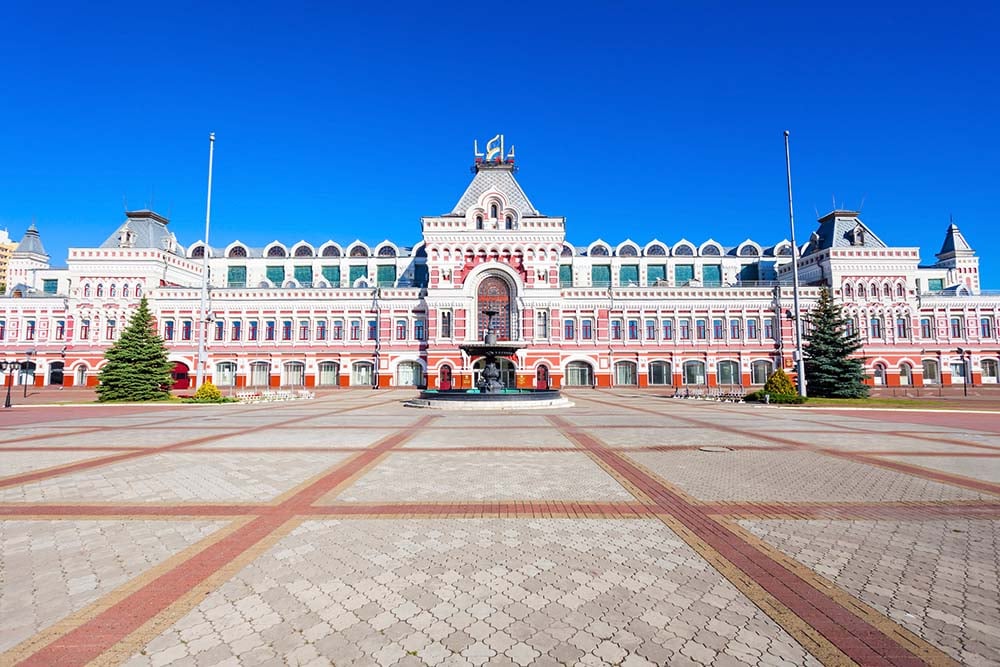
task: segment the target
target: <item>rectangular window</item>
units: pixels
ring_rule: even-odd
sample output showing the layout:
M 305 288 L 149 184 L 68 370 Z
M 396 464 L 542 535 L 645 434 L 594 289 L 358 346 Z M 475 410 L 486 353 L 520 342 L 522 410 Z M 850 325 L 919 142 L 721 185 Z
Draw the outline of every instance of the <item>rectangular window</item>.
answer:
M 629 319 L 628 322 L 628 334 L 629 340 L 639 340 L 639 320 L 635 319 Z
M 79 335 L 81 340 L 85 340 L 89 339 L 90 335 L 90 327 L 91 321 L 88 319 L 82 319 Z
M 193 324 L 191 320 L 184 320 L 182 323 L 181 339 L 184 341 L 190 341 L 192 338 L 192 332 Z
M 758 264 L 746 264 L 741 266 L 738 276 L 739 282 L 743 284 L 752 284 L 759 280 L 759 269 Z
M 610 265 L 595 265 L 591 267 L 591 280 L 592 286 L 599 287 L 607 287 L 611 285 L 611 269 Z
M 218 341 L 222 341 L 224 338 L 224 329 L 225 325 L 224 321 L 219 320 L 214 323 L 214 340 Z
M 406 320 L 396 320 L 396 340 L 406 340 L 407 336 L 408 325 Z
M 962 338 L 962 322 L 961 318 L 950 318 L 950 334 L 952 338 Z
M 5 340 L 6 338 L 6 321 L 4 320 L 0 320 L 0 340 Z
M 165 340 L 170 341 L 174 340 L 174 322 L 169 320 L 164 323 L 164 332 L 163 336 Z
M 571 319 L 566 319 L 564 322 L 564 340 L 575 340 L 575 321 Z
M 906 318 L 897 318 L 896 323 L 896 337 L 899 339 L 904 339 L 908 337 L 908 323 Z
M 396 281 L 396 265 L 379 265 L 377 268 L 377 282 L 379 286 L 386 287 L 393 287 Z
M 679 323 L 679 331 L 681 340 L 691 340 L 691 331 L 690 320 L 682 319 Z
M 696 334 L 697 340 L 703 340 L 707 339 L 707 321 L 703 319 L 697 319 L 695 323 Z
M 649 265 L 647 268 L 647 284 L 651 286 L 666 284 L 666 267 L 663 265 Z
M 64 339 L 65 335 L 65 327 L 66 325 L 65 320 L 57 320 L 55 324 L 55 340 L 60 341 Z
M 656 329 L 657 331 L 656 321 L 652 319 L 647 319 L 645 322 L 645 334 L 646 340 L 656 340 Z
M 419 341 L 422 341 L 426 339 L 426 329 L 425 320 L 419 319 L 414 321 L 414 338 Z
M 674 266 L 674 279 L 675 285 L 680 287 L 687 286 L 694 278 L 694 266 L 689 264 L 680 264 Z
M 325 320 L 319 320 L 316 324 L 316 340 L 325 341 L 327 337 L 327 324 Z
M 25 328 L 25 340 L 31 341 L 35 339 L 36 324 L 36 320 L 27 320 Z
M 730 328 L 729 335 L 731 340 L 739 340 L 741 337 L 741 324 L 740 320 L 736 319 L 730 319 Z
M 619 272 L 619 284 L 622 286 L 639 286 L 639 265 L 621 265 Z
M 871 338 L 882 338 L 882 322 L 880 318 L 876 317 L 870 319 L 870 328 Z
M 332 334 L 333 340 L 343 340 L 344 334 L 344 325 L 342 320 L 334 320 L 332 327 Z
M 441 314 L 441 321 L 440 336 L 443 338 L 452 338 L 452 313 L 449 311 L 443 311 Z
M 593 320 L 589 319 L 583 319 L 581 322 L 581 338 L 585 340 L 593 340 Z
M 299 325 L 299 329 L 298 340 L 305 341 L 309 340 L 310 324 L 309 320 L 300 320 Z
M 927 318 L 922 318 L 920 321 L 921 333 L 921 337 L 925 339 L 932 339 L 932 333 L 931 320 Z
M 622 340 L 622 321 L 616 319 L 611 322 L 611 338 L 614 340 Z
M 356 341 L 360 340 L 361 322 L 358 320 L 352 320 L 350 323 L 350 339 Z
M 58 290 L 58 279 L 43 279 L 43 294 L 56 294 Z
M 357 280 L 367 277 L 367 269 L 366 265 L 353 265 L 349 267 L 349 282 L 348 287 L 354 287 Z
M 775 322 L 774 318 L 769 317 L 764 319 L 764 339 L 774 340 L 776 332 L 775 331 Z
M 747 338 L 755 341 L 758 337 L 758 320 L 755 318 L 749 318 L 746 325 L 747 327 Z
M 572 265 L 566 264 L 564 265 L 560 265 L 559 270 L 559 275 L 560 287 L 573 287 L 573 274 Z
M 281 339 L 284 341 L 288 341 L 292 339 L 292 320 L 283 320 L 281 330 Z
M 846 323 L 845 332 L 847 336 L 854 336 L 858 330 L 857 320 L 852 317 L 847 319 Z
M 724 321 L 721 319 L 713 319 L 713 339 L 718 340 L 722 340 L 725 334 L 724 327 Z
M 673 320 L 663 320 L 661 324 L 663 335 L 663 340 L 673 340 Z
M 259 323 L 256 321 L 251 321 L 249 324 L 248 336 L 248 340 L 253 341 L 257 341 L 259 336 Z
M 376 340 L 378 336 L 378 325 L 376 320 L 369 320 L 367 323 L 367 340 Z
M 115 331 L 116 320 L 112 319 L 108 319 L 106 323 L 106 340 L 113 340 Z
M 311 287 L 313 280 L 313 272 L 311 266 L 305 266 L 299 265 L 294 267 L 294 277 L 301 287 Z
M 279 287 L 283 285 L 285 276 L 285 266 L 266 266 L 266 277 L 275 287 Z
M 536 330 L 536 337 L 541 338 L 548 338 L 549 334 L 548 330 L 549 314 L 547 311 L 539 311 L 536 316 L 537 323 Z
M 276 322 L 273 320 L 269 320 L 265 322 L 265 341 L 274 341 L 276 337 Z
M 242 322 L 238 320 L 232 322 L 231 327 L 231 341 L 240 341 L 242 337 Z
M 229 266 L 227 272 L 227 286 L 233 288 L 242 288 L 246 287 L 246 280 L 247 272 L 245 266 Z
M 415 264 L 414 269 L 413 286 L 421 288 L 426 288 L 429 280 L 429 271 L 426 264 Z
M 928 292 L 939 292 L 943 290 L 943 279 L 928 279 Z
M 340 286 L 341 277 L 340 266 L 323 266 L 321 269 L 322 276 L 330 285 L 330 286 L 335 288 Z
M 993 338 L 993 330 L 994 330 L 992 318 L 988 317 L 984 317 L 980 319 L 980 334 L 982 338 Z
M 722 276 L 721 265 L 705 265 L 702 269 L 702 278 L 704 286 L 721 286 L 722 282 Z

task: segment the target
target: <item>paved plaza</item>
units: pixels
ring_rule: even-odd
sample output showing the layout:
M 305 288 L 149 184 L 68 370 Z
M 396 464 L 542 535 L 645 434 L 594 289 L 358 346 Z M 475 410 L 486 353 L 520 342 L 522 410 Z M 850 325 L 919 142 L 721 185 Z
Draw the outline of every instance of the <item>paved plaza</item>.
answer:
M 847 411 L 727 404 L 665 398 L 639 391 L 572 391 L 575 408 L 507 413 L 436 412 L 402 407 L 413 392 L 344 390 L 312 400 L 263 405 L 22 407 L 0 417 L 0 664 L 61 665 L 630 665 L 1000 664 L 1000 413 Z

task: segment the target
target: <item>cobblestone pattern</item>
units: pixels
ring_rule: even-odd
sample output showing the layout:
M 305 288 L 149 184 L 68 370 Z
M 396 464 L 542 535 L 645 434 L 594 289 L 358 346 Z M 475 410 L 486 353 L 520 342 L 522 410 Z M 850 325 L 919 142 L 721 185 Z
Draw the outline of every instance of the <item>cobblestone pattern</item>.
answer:
M 880 456 L 875 458 L 901 462 L 985 481 L 995 482 L 1000 479 L 1000 456 L 982 457 L 915 456 Z
M 288 447 L 293 448 L 314 448 L 337 447 L 365 448 L 394 432 L 389 429 L 379 428 L 357 429 L 298 429 L 290 428 L 262 433 L 249 432 L 216 440 L 193 447 L 192 449 L 244 448 L 263 449 Z
M 587 430 L 611 448 L 643 446 L 727 446 L 750 447 L 776 447 L 775 443 L 750 436 L 742 436 L 694 427 L 677 428 L 669 427 L 639 427 L 607 428 L 595 427 Z
M 786 633 L 744 597 L 659 521 L 532 520 L 528 521 L 472 520 L 464 521 L 307 522 L 221 588 L 125 664 L 131 667 L 168 664 L 326 664 L 329 657 L 338 664 L 425 665 L 518 664 L 666 665 L 724 664 L 817 665 Z
M 744 527 L 912 631 L 944 649 L 964 665 L 1000 665 L 1000 521 L 947 520 L 918 522 L 871 521 L 740 521 Z
M 791 451 L 772 452 L 747 450 L 721 453 L 689 451 L 667 452 L 631 452 L 627 455 L 690 495 L 702 500 L 882 502 L 917 500 L 925 501 L 996 498 L 992 496 L 857 462 L 834 458 L 811 452 Z
M 54 521 L 0 520 L 0 651 L 5 651 L 137 576 L 153 566 L 219 529 L 225 523 L 216 521 L 96 521 L 63 519 Z
M 345 458 L 347 453 L 292 453 L 233 454 L 221 453 L 208 457 L 202 454 L 164 453 L 29 483 L 0 490 L 0 502 L 208 502 L 231 501 L 241 502 L 269 500 Z
M 0 479 L 26 472 L 38 470 L 106 455 L 106 453 L 98 451 L 8 451 L 0 453 L 3 463 L 0 467 Z
M 496 448 L 521 447 L 574 448 L 573 443 L 554 430 L 537 428 L 506 427 L 499 431 L 494 431 L 468 428 L 429 428 L 418 434 L 403 445 L 403 449 L 412 448 L 430 448 L 443 449 L 459 447 L 487 447 Z
M 633 500 L 632 495 L 585 454 L 577 452 L 443 452 L 439 453 L 393 453 L 346 489 L 335 500 L 348 502 L 369 501 L 388 501 L 550 499 L 577 500 Z

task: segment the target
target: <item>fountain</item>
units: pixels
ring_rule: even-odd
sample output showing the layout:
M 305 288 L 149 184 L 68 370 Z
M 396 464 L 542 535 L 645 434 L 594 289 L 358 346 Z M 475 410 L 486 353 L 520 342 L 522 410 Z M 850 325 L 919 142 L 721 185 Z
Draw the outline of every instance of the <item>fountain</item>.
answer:
M 498 359 L 512 357 L 524 346 L 516 342 L 498 341 L 493 322 L 498 310 L 484 310 L 487 321 L 483 343 L 463 344 L 458 347 L 472 358 L 484 358 L 484 365 L 475 389 L 424 390 L 418 398 L 407 402 L 408 406 L 444 409 L 492 409 L 509 410 L 531 408 L 566 407 L 574 404 L 562 397 L 558 389 L 521 389 L 505 386 L 502 381 Z

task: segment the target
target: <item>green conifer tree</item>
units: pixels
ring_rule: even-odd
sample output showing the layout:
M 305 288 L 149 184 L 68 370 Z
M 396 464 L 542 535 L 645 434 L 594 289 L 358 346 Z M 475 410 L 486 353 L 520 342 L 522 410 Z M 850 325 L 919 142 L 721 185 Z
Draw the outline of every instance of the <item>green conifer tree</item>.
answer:
M 172 382 L 171 369 L 164 341 L 156 334 L 145 296 L 118 340 L 105 353 L 106 362 L 99 374 L 100 383 L 97 388 L 99 401 L 143 401 L 163 399 L 169 395 Z
M 767 379 L 764 389 L 764 392 L 775 395 L 792 396 L 797 394 L 795 386 L 783 369 L 779 368 Z
M 806 383 L 809 396 L 840 398 L 860 398 L 868 396 L 868 388 L 864 383 L 864 360 L 853 355 L 863 347 L 857 332 L 848 333 L 849 319 L 843 315 L 842 308 L 834 303 L 828 288 L 822 288 L 819 301 L 808 317 L 810 328 L 804 336 L 804 347 Z

